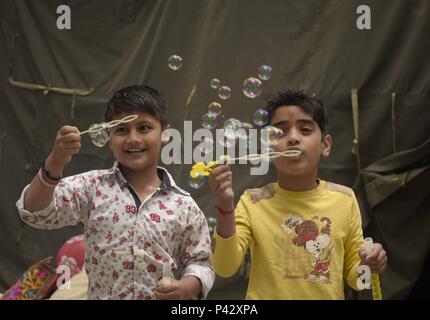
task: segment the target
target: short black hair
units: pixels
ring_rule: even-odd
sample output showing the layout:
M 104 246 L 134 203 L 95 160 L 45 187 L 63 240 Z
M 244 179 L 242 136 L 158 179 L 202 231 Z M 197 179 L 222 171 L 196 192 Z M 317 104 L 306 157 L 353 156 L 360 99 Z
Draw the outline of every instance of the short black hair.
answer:
M 328 124 L 328 121 L 325 107 L 321 100 L 314 96 L 307 95 L 301 90 L 288 89 L 282 92 L 278 92 L 272 97 L 268 101 L 265 108 L 269 114 L 269 124 L 275 111 L 278 107 L 285 106 L 297 106 L 301 108 L 304 112 L 312 116 L 313 119 L 317 124 L 321 130 L 323 137 L 326 133 L 327 128 Z
M 149 113 L 154 116 L 159 120 L 162 127 L 167 126 L 166 102 L 163 95 L 155 89 L 145 85 L 132 85 L 119 90 L 113 94 L 112 98 L 109 100 L 105 114 L 105 121 L 107 122 L 111 121 L 116 116 L 124 112 L 131 112 L 136 111 Z

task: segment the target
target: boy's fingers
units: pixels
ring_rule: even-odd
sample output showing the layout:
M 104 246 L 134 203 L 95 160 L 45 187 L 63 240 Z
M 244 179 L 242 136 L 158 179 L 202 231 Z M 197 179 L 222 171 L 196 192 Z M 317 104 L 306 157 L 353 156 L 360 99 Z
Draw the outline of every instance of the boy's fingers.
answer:
M 224 181 L 228 179 L 230 180 L 230 178 L 232 175 L 231 171 L 226 171 L 228 172 L 223 172 L 223 173 L 215 177 L 214 176 L 214 181 L 218 183 L 222 183 Z
M 213 175 L 214 177 L 219 175 L 224 172 L 229 171 L 230 171 L 230 169 L 228 165 L 218 165 L 213 169 L 212 169 L 211 173 L 212 177 Z
M 79 131 L 77 127 L 71 126 L 65 125 L 67 126 L 63 126 L 59 131 L 59 132 L 61 135 L 65 135 L 69 133 L 79 133 Z
M 75 133 L 68 133 L 66 134 L 61 136 L 60 139 L 65 142 L 76 142 L 81 141 L 81 138 L 79 134 Z
M 383 250 L 381 245 L 375 244 L 374 247 L 373 251 L 366 257 L 366 261 L 370 261 L 375 260 L 382 254 L 383 256 L 385 253 L 385 251 Z
M 231 183 L 230 181 L 226 181 L 219 185 L 217 189 L 221 191 L 222 191 L 230 187 L 231 187 Z
M 359 255 L 362 261 L 364 262 L 366 260 L 367 254 L 366 250 L 365 249 L 361 249 L 359 253 Z

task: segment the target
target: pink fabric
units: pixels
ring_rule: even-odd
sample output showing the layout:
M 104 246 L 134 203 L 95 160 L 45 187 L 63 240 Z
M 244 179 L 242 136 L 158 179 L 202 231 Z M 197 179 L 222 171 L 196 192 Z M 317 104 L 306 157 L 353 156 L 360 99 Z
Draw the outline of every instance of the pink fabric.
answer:
M 81 235 L 75 236 L 66 241 L 63 245 L 59 250 L 56 259 L 57 266 L 64 265 L 68 266 L 70 269 L 70 276 L 72 277 L 77 274 L 82 270 L 84 264 L 85 248 L 84 238 L 83 234 Z

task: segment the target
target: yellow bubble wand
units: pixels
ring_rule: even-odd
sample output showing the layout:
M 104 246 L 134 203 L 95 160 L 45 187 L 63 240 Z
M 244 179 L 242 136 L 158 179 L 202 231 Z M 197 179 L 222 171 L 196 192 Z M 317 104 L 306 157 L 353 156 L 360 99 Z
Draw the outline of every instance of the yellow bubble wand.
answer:
M 278 152 L 272 151 L 267 153 L 261 154 L 253 154 L 235 158 L 230 158 L 227 156 L 223 156 L 218 160 L 209 162 L 208 164 L 201 162 L 194 164 L 190 172 L 190 176 L 193 178 L 196 178 L 200 176 L 209 176 L 213 168 L 218 164 L 231 163 L 238 160 L 250 160 L 248 161 L 259 160 L 264 158 L 268 159 L 272 159 L 280 157 L 298 157 L 302 152 L 299 150 L 286 150 L 288 151 Z

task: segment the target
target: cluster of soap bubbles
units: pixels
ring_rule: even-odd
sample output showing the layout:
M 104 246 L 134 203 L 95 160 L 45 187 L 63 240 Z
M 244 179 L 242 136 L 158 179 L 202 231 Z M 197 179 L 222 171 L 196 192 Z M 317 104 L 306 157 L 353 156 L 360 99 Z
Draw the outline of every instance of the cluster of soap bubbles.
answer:
M 226 85 L 222 85 L 221 81 L 217 78 L 214 78 L 210 80 L 210 84 L 209 85 L 211 89 L 217 90 L 218 97 L 223 100 L 226 100 L 230 98 L 231 94 L 231 89 L 230 87 Z
M 258 68 L 258 78 L 256 77 L 250 77 L 244 80 L 242 87 L 242 91 L 245 96 L 249 98 L 254 99 L 261 95 L 263 89 L 262 88 L 262 84 L 261 80 L 265 81 L 269 80 L 272 76 L 272 68 L 268 65 L 263 65 Z
M 236 140 L 244 139 L 250 142 L 249 135 L 252 131 L 248 130 L 256 126 L 263 129 L 268 123 L 269 115 L 267 110 L 263 109 L 257 109 L 253 116 L 253 124 L 232 118 L 224 122 L 224 134 L 221 141 L 220 137 L 218 143 L 227 148 L 232 146 Z M 266 81 L 272 78 L 272 67 L 268 65 L 261 65 L 257 70 L 257 76 L 250 77 L 244 80 L 242 84 L 242 91 L 246 98 L 254 99 L 260 96 L 263 91 L 262 81 Z M 223 112 L 223 107 L 221 103 L 214 101 L 209 104 L 208 109 L 201 117 L 201 127 L 211 130 L 216 128 Z M 217 78 L 211 78 L 209 85 L 210 88 L 217 91 L 218 98 L 225 101 L 231 97 L 232 89 L 227 85 L 223 84 L 221 80 Z M 282 130 L 268 125 L 269 132 L 267 140 L 261 142 L 272 147 L 282 134 Z M 212 152 L 214 141 L 206 136 L 198 146 L 200 152 L 202 156 Z M 179 55 L 175 54 L 169 57 L 168 64 L 169 68 L 176 71 L 182 67 L 183 61 Z M 188 182 L 191 188 L 198 189 L 202 187 L 206 180 L 204 176 L 198 176 L 194 178 L 190 177 Z M 94 138 L 92 137 L 94 143 L 102 144 L 106 138 L 103 134 L 104 130 L 100 130 L 99 134 L 94 133 Z
M 239 119 L 231 118 L 224 122 L 224 135 L 217 137 L 219 144 L 228 148 L 234 145 L 237 140 L 244 139 L 248 141 L 248 144 L 251 140 L 247 137 L 252 131 L 248 130 L 253 128 L 252 124 L 238 120 Z M 275 146 L 283 135 L 283 130 L 274 126 L 269 125 L 264 127 L 266 134 L 262 134 L 261 144 L 268 147 L 269 151 L 273 151 L 273 146 Z M 194 177 L 189 176 L 188 182 L 191 188 L 196 189 L 200 189 L 205 184 L 206 178 L 202 175 L 198 175 Z M 212 151 L 213 145 L 214 143 L 212 139 L 205 137 L 199 146 L 202 156 Z M 266 156 L 261 158 L 262 161 L 269 161 L 268 157 Z M 260 110 L 267 111 L 262 109 Z

